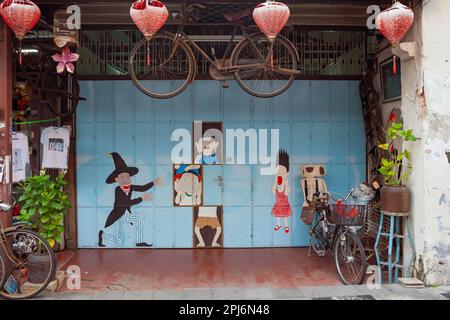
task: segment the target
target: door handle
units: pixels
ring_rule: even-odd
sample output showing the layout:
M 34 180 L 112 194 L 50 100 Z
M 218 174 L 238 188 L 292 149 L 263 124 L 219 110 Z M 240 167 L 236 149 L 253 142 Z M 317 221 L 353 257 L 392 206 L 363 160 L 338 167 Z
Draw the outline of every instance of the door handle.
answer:
M 219 187 L 223 187 L 223 178 L 222 176 L 218 176 L 212 180 L 216 181 L 214 182 L 217 182 Z

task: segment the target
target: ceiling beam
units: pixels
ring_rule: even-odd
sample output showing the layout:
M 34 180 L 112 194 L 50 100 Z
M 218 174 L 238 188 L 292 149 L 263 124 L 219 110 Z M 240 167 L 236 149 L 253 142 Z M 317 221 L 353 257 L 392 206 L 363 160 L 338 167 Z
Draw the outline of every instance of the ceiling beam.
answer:
M 280 0 L 284 3 L 288 5 L 307 4 L 333 4 L 337 5 L 348 4 L 364 5 L 366 6 L 376 4 L 381 5 L 385 5 L 392 4 L 392 0 Z M 131 1 L 118 0 L 102 0 L 104 1 L 80 0 L 73 1 L 67 0 L 35 0 L 35 4 L 53 4 L 57 5 L 74 4 L 90 4 L 99 3 L 97 4 L 106 3 L 121 3 L 129 5 L 131 4 Z M 250 4 L 254 3 L 255 4 L 263 2 L 263 0 L 251 0 L 247 1 L 239 0 L 219 0 L 215 1 L 209 0 L 166 0 L 163 2 L 168 4 L 173 3 L 207 3 L 222 4 L 239 3 L 241 4 L 246 3 Z
M 297 25 L 312 26 L 316 25 L 331 26 L 357 26 L 361 27 L 366 25 L 367 15 L 366 11 L 368 6 L 376 3 L 380 5 L 389 5 L 393 0 L 283 0 L 290 6 L 291 12 L 291 17 L 289 23 L 292 25 Z M 41 4 L 48 21 L 52 19 L 55 8 L 73 3 L 79 4 L 82 12 L 82 23 L 84 28 L 104 26 L 132 26 L 133 24 L 129 14 L 129 8 L 132 1 L 114 0 L 93 1 L 91 0 L 78 0 L 74 1 L 66 0 L 36 0 L 36 3 Z M 182 3 L 207 3 L 216 5 L 220 3 L 227 4 L 234 3 L 253 5 L 264 0 L 253 0 L 249 1 L 237 0 L 163 0 L 171 11 L 182 11 Z M 180 21 L 169 19 L 168 24 L 179 24 Z

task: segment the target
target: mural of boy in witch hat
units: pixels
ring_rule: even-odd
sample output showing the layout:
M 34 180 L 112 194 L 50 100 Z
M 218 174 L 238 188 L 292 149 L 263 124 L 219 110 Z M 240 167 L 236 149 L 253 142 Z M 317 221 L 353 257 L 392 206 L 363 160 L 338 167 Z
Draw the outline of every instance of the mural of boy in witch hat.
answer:
M 117 222 L 123 223 L 122 217 L 125 215 L 126 222 L 134 226 L 136 231 L 136 247 L 151 247 L 152 245 L 144 242 L 143 237 L 143 221 L 142 217 L 131 212 L 131 206 L 137 205 L 143 201 L 151 201 L 154 197 L 148 193 L 144 194 L 137 198 L 132 199 L 133 192 L 145 192 L 149 190 L 154 186 L 163 184 L 163 180 L 159 178 L 145 185 L 140 186 L 131 184 L 131 177 L 136 175 L 140 170 L 135 167 L 128 167 L 122 157 L 114 151 L 111 155 L 114 161 L 115 169 L 106 180 L 107 184 L 117 183 L 118 185 L 115 190 L 115 197 L 114 206 L 106 221 L 104 229 L 111 227 Z M 105 247 L 102 240 L 107 240 L 112 241 L 120 247 L 124 247 L 125 235 L 122 231 L 118 236 L 100 229 L 98 244 L 99 247 Z
M 288 196 L 290 191 L 288 179 L 289 171 L 289 156 L 286 151 L 280 149 L 278 156 L 278 165 L 276 169 L 276 176 L 272 190 L 273 193 L 276 194 L 276 201 L 272 211 L 272 215 L 277 218 L 277 224 L 274 230 L 278 231 L 282 228 L 281 223 L 281 218 L 284 218 L 284 223 L 285 227 L 284 231 L 288 234 L 290 230 L 288 218 L 291 217 L 292 213 L 291 207 L 289 203 Z

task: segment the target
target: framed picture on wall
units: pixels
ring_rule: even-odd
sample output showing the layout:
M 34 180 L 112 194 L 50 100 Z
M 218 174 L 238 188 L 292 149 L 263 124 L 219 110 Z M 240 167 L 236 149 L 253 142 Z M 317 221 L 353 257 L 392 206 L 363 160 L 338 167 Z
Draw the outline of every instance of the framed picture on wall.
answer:
M 397 72 L 398 73 L 394 74 L 393 69 L 393 59 L 392 57 L 380 63 L 379 69 L 380 73 L 380 77 L 383 100 L 383 103 L 399 100 L 401 99 L 402 92 L 401 87 L 401 64 L 400 59 L 396 58 L 397 60 Z

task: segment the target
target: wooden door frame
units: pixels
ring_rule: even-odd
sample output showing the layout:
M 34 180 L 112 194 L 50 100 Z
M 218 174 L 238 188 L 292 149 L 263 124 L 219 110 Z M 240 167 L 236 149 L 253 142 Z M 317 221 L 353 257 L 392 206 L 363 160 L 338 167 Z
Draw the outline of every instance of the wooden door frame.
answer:
M 0 181 L 0 202 L 11 203 L 12 187 L 12 144 L 11 139 L 12 117 L 12 93 L 13 89 L 12 80 L 13 73 L 12 62 L 12 40 L 11 33 L 6 25 L 0 20 L 0 103 L 0 157 L 4 159 L 10 158 L 8 162 L 9 166 L 5 171 L 9 176 Z M 0 220 L 5 227 L 12 225 L 12 212 L 5 213 L 1 212 L 0 215 Z

